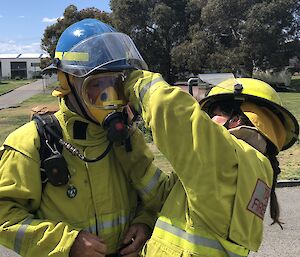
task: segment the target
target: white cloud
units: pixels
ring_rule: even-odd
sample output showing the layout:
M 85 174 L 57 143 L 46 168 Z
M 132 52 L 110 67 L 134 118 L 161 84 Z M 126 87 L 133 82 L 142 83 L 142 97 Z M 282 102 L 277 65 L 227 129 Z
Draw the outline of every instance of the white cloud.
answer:
M 0 14 L 0 18 L 3 18 L 3 15 Z
M 42 20 L 42 22 L 49 23 L 54 23 L 58 21 L 56 20 L 60 17 L 52 18 L 44 17 Z
M 0 41 L 0 53 L 4 54 L 17 53 L 41 53 L 43 52 L 40 47 L 40 43 L 39 42 L 35 42 L 30 44 L 19 44 L 12 40 L 8 40 L 10 41 Z
M 21 15 L 23 16 L 19 16 L 19 18 L 25 18 L 25 16 Z

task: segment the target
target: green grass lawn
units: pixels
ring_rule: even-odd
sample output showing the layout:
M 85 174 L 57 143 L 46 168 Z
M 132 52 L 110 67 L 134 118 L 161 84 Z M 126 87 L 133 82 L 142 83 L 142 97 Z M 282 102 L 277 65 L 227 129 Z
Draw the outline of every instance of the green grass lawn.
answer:
M 35 80 L 10 80 L 8 81 L 1 81 L 0 84 L 0 95 L 1 95 L 17 88 L 26 84 L 33 82 Z
M 300 92 L 300 75 L 296 75 L 292 77 L 291 84 L 290 86 L 296 90 L 296 92 Z
M 299 142 L 295 144 L 289 149 L 281 152 L 280 152 L 278 157 L 280 164 L 280 165 L 282 172 L 280 176 L 280 178 L 287 179 L 300 179 L 300 146 Z M 298 93 L 280 93 L 280 96 L 283 102 L 283 104 L 288 110 L 292 112 L 297 119 L 299 124 L 300 122 L 300 92 L 296 92 Z
M 1 129 L 0 136 L 0 145 L 3 143 L 8 134 L 17 128 L 24 124 L 30 120 L 30 117 L 31 109 L 36 106 L 41 105 L 58 105 L 58 101 L 56 97 L 51 96 L 48 92 L 44 94 L 39 94 L 23 102 L 20 106 L 21 107 L 4 109 L 0 110 L 0 125 Z

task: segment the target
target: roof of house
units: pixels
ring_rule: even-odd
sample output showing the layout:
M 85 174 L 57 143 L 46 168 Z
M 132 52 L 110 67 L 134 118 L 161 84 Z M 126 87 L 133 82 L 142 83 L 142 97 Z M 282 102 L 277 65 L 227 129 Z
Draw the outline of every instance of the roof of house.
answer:
M 0 54 L 0 59 L 33 59 L 44 58 L 49 57 L 49 55 L 44 53 L 18 53 L 14 54 Z
M 206 74 L 198 74 L 198 77 L 204 82 L 212 85 L 216 85 L 227 79 L 234 78 L 235 78 L 233 73 L 210 73 Z

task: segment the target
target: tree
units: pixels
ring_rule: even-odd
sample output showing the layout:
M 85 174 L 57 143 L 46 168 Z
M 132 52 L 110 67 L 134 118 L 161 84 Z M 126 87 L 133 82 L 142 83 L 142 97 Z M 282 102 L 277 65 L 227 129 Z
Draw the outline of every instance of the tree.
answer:
M 242 67 L 250 77 L 254 66 L 264 69 L 271 67 L 278 67 L 287 65 L 289 56 L 293 54 L 290 47 L 286 46 L 287 42 L 299 40 L 299 29 L 300 23 L 299 18 L 300 2 L 296 0 L 181 0 L 174 1 L 168 0 L 111 0 L 113 22 L 117 28 L 131 36 L 151 69 L 160 72 L 171 82 L 186 72 L 192 72 L 197 73 L 207 69 L 220 71 L 226 69 L 234 72 Z
M 76 22 L 86 18 L 93 18 L 98 19 L 106 23 L 111 24 L 111 19 L 109 14 L 94 7 L 90 8 L 83 9 L 79 11 L 75 5 L 69 5 L 65 10 L 62 18 L 58 18 L 56 23 L 47 27 L 44 32 L 41 45 L 42 49 L 49 53 L 52 58 L 54 57 L 55 49 L 57 43 L 60 36 L 67 27 Z
M 254 66 L 264 69 L 272 67 L 280 67 L 288 64 L 288 56 L 285 50 L 285 45 L 288 40 L 296 39 L 299 26 L 295 20 L 295 15 L 299 9 L 299 1 L 295 0 L 233 0 L 229 1 L 225 0 L 211 0 L 202 8 L 201 19 L 203 23 L 202 30 L 207 32 L 213 39 L 214 50 L 208 55 L 208 64 L 210 68 L 220 69 L 220 67 L 226 67 L 233 71 L 243 67 L 247 72 L 250 76 Z
M 111 4 L 113 23 L 118 30 L 131 36 L 145 60 L 151 68 L 149 69 L 162 73 L 165 79 L 172 81 L 174 74 L 171 63 L 171 49 L 183 40 L 186 36 L 187 27 L 188 23 L 186 19 L 185 10 L 187 2 L 186 0 L 163 0 L 159 1 L 155 0 L 111 0 Z

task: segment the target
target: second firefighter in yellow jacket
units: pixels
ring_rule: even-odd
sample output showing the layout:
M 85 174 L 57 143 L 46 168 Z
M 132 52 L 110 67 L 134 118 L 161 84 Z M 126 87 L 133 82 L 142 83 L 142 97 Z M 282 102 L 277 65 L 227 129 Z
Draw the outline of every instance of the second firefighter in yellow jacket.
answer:
M 275 188 L 277 176 L 280 171 L 276 159 L 277 152 L 291 146 L 297 139 L 299 132 L 299 126 L 294 116 L 282 106 L 277 93 L 266 83 L 252 79 L 234 79 L 225 81 L 211 90 L 207 97 L 198 103 L 192 96 L 177 87 L 169 86 L 159 74 L 146 71 L 133 71 L 127 81 L 125 91 L 126 96 L 136 109 L 141 111 L 143 118 L 152 131 L 154 142 L 170 162 L 179 178 L 168 197 L 158 218 L 151 238 L 144 248 L 143 254 L 148 257 L 201 256 L 229 257 L 247 256 L 250 250 L 257 251 L 262 241 L 263 221 L 269 198 L 271 195 L 271 216 L 276 223 L 280 224 L 278 206 L 275 195 Z

